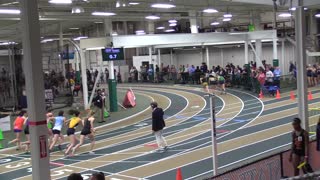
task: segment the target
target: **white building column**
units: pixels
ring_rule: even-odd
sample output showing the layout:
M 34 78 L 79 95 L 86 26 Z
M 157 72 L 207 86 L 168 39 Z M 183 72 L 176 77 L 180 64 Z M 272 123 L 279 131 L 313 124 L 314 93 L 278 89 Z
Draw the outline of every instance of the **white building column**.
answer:
M 107 37 L 112 35 L 113 29 L 112 24 L 112 20 L 110 19 L 106 19 L 108 18 L 104 19 L 104 36 L 108 36 Z
M 278 60 L 278 54 L 277 39 L 277 33 L 275 33 L 273 39 L 273 60 Z
M 161 59 L 161 49 L 158 49 L 158 64 L 160 68 L 164 68 L 162 67 L 161 66 L 161 62 L 162 64 Z
M 148 24 L 148 34 L 154 34 L 155 32 L 155 23 L 153 21 L 149 21 Z
M 123 27 L 124 35 L 128 35 L 128 25 L 127 21 L 123 21 Z
M 59 50 L 61 54 L 63 50 L 63 44 L 64 46 L 63 39 L 63 28 L 62 23 L 59 23 Z M 64 61 L 62 56 L 60 56 L 59 59 L 59 69 L 60 67 L 64 76 L 66 75 L 66 70 L 64 66 Z
M 245 54 L 244 52 L 245 55 L 244 60 L 245 62 L 243 63 L 248 64 L 249 64 L 249 47 L 247 39 L 244 44 L 244 48 Z
M 285 75 L 287 72 L 285 66 L 286 66 L 285 63 L 285 39 L 282 39 L 281 42 L 281 68 L 280 66 L 282 74 Z
M 209 69 L 211 69 L 210 62 L 209 48 L 207 45 L 206 50 L 206 61 L 208 62 L 206 62 Z
M 170 66 L 174 65 L 173 64 L 173 49 L 171 49 L 170 52 Z
M 260 40 L 256 40 L 255 45 L 256 56 L 257 56 L 256 60 L 258 61 L 257 64 L 262 64 L 262 41 Z
M 302 0 L 298 1 L 301 3 L 297 8 L 295 14 L 296 25 L 295 29 L 296 41 L 296 55 L 295 55 L 298 61 L 297 62 L 297 82 L 298 106 L 299 118 L 301 119 L 303 128 L 307 131 L 309 130 L 309 126 L 308 105 L 307 95 L 308 91 L 307 86 L 306 68 L 305 68 L 307 64 L 306 61 L 306 51 L 305 47 L 306 29 L 305 15 L 304 8 L 302 5 Z
M 45 114 L 45 95 L 43 83 L 44 82 L 42 60 L 41 56 L 40 33 L 39 16 L 37 0 L 20 0 L 21 14 L 22 21 L 21 21 L 23 37 L 24 62 L 24 66 L 26 83 L 26 92 L 28 99 L 27 103 L 28 105 L 28 111 L 30 131 L 31 145 L 32 150 L 31 154 L 32 170 L 32 179 L 35 180 L 51 179 L 50 172 L 48 142 L 48 132 Z
M 191 34 L 192 33 L 198 33 L 197 16 L 197 12 L 195 11 L 189 11 L 190 21 Z
M 87 79 L 86 68 L 87 70 L 86 65 L 85 52 L 84 50 L 80 50 L 80 57 L 81 73 L 82 82 L 83 96 L 84 107 L 86 110 L 91 108 L 89 106 L 88 92 Z

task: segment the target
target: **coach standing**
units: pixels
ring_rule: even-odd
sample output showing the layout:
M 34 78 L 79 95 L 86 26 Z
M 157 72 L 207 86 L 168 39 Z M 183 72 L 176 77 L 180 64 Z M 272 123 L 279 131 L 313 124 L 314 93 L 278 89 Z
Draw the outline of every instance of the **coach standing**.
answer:
M 158 152 L 163 152 L 167 150 L 168 148 L 167 143 L 163 136 L 163 130 L 166 125 L 165 124 L 164 117 L 164 112 L 162 108 L 159 108 L 157 103 L 155 102 L 153 102 L 150 104 L 153 111 L 152 114 L 152 129 L 153 133 L 155 136 L 157 144 L 159 148 L 157 151 Z

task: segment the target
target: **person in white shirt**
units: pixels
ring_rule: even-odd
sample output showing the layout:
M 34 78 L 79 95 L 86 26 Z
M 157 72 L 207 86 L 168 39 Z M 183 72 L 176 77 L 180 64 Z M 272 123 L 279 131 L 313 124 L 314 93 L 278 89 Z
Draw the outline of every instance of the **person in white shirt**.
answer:
M 273 85 L 273 81 L 274 75 L 272 71 L 268 68 L 266 70 L 266 85 L 268 86 L 272 86 Z

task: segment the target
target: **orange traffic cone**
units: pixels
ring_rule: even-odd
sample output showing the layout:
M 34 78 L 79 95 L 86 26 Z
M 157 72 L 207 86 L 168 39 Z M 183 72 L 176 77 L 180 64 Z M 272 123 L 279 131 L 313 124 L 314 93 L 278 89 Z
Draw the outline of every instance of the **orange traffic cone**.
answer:
M 263 99 L 264 97 L 263 92 L 264 91 L 260 90 L 259 99 Z
M 290 99 L 293 100 L 295 100 L 295 96 L 293 92 L 291 91 L 290 95 Z
M 276 95 L 276 99 L 280 99 L 281 97 L 279 90 L 277 90 Z
M 182 168 L 179 168 L 177 169 L 176 180 L 183 180 L 181 169 Z
M 308 99 L 309 100 L 313 100 L 312 92 L 310 91 L 309 90 Z

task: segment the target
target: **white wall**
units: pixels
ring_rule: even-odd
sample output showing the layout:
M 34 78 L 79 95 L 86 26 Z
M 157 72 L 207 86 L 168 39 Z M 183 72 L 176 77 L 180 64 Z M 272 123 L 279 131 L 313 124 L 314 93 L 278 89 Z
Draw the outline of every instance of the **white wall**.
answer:
M 157 65 L 159 65 L 160 66 L 162 62 L 164 66 L 170 65 L 171 57 L 171 55 L 169 54 L 162 54 L 161 57 L 161 63 L 159 63 L 158 55 L 153 55 L 152 58 L 152 64 Z M 133 56 L 133 66 L 135 66 L 136 67 L 138 71 L 140 71 L 140 67 L 142 64 L 142 62 L 149 62 L 149 56 Z M 177 62 L 176 57 L 177 56 L 173 55 L 173 65 L 177 66 L 178 63 Z

